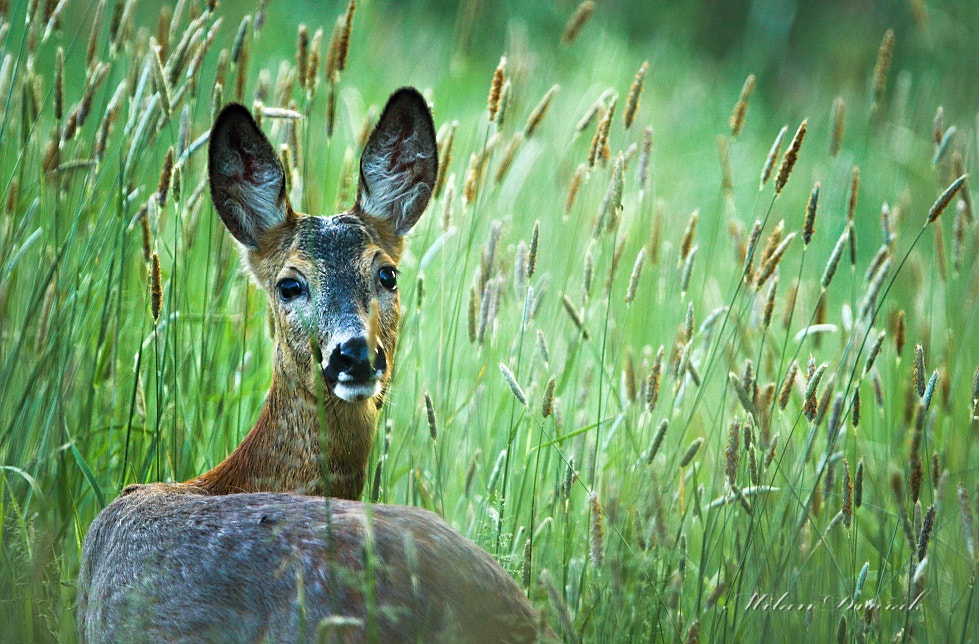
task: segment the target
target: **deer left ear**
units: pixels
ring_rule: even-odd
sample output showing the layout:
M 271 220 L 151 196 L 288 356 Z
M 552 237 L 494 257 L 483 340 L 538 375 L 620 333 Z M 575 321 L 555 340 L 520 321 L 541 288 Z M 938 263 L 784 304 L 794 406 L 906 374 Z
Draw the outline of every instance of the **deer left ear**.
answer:
M 371 218 L 387 222 L 398 237 L 403 236 L 415 225 L 427 205 L 436 180 L 438 165 L 435 133 L 431 113 L 423 97 L 414 88 L 401 88 L 390 97 L 378 123 L 372 132 L 362 155 L 356 208 Z

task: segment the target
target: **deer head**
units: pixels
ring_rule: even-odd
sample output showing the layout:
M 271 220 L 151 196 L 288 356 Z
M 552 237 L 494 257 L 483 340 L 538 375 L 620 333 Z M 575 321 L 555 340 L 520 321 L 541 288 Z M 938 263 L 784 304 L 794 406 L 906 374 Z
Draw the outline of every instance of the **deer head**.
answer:
M 254 430 L 265 434 L 240 445 L 252 458 L 271 459 L 277 467 L 260 472 L 262 481 L 246 485 L 235 473 L 247 470 L 254 479 L 255 463 L 221 465 L 193 482 L 218 492 L 239 490 L 219 488 L 216 483 L 241 489 L 325 491 L 338 496 L 360 496 L 377 414 L 391 372 L 400 314 L 397 281 L 404 236 L 412 229 L 427 205 L 437 175 L 437 155 L 432 117 L 424 100 L 415 89 L 405 88 L 392 94 L 362 153 L 356 204 L 346 212 L 330 216 L 313 216 L 294 212 L 286 194 L 284 170 L 274 150 L 245 107 L 234 104 L 225 107 L 216 120 L 210 139 L 209 170 L 212 199 L 224 225 L 240 245 L 246 270 L 268 296 L 275 344 L 273 379 L 268 401 Z M 336 477 L 352 480 L 323 490 L 317 485 L 320 463 L 317 415 L 318 403 L 327 407 L 328 468 Z M 320 389 L 325 390 L 325 400 L 316 400 Z

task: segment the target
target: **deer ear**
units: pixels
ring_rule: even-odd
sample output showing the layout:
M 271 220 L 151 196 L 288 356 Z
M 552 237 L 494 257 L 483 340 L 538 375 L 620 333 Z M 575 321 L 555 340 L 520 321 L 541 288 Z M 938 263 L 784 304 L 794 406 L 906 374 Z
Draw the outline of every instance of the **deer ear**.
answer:
M 257 249 L 266 233 L 284 222 L 289 216 L 289 208 L 286 200 L 284 174 L 281 164 L 272 147 L 246 108 L 238 104 L 229 104 L 219 114 L 210 134 L 208 166 L 212 200 L 223 222 L 233 237 L 246 247 L 253 250 Z
M 403 236 L 415 225 L 427 205 L 435 183 L 438 165 L 435 132 L 431 114 L 423 97 L 414 88 L 402 88 L 392 94 L 364 149 L 361 160 L 357 205 L 360 211 L 373 218 L 387 222 L 397 236 Z

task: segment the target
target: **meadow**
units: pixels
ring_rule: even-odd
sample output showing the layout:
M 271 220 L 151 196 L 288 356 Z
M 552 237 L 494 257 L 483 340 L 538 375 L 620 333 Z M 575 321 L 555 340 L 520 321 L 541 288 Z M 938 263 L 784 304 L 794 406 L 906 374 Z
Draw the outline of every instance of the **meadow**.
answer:
M 399 283 L 403 313 L 394 379 L 381 414 L 365 499 L 428 507 L 493 555 L 513 574 L 557 633 L 567 641 L 756 641 L 764 638 L 854 641 L 975 641 L 978 636 L 976 517 L 979 510 L 979 279 L 974 177 L 979 153 L 979 97 L 973 61 L 942 49 L 953 38 L 974 55 L 978 19 L 966 3 L 919 3 L 847 22 L 806 7 L 793 17 L 756 2 L 745 25 L 680 9 L 655 23 L 622 18 L 643 3 L 394 3 L 175 2 L 164 7 L 130 1 L 19 2 L 0 2 L 0 627 L 6 641 L 74 641 L 75 584 L 81 544 L 91 519 L 128 483 L 187 480 L 220 462 L 250 429 L 270 383 L 271 348 L 264 295 L 240 272 L 238 249 L 217 218 L 207 190 L 206 136 L 219 106 L 237 100 L 253 110 L 288 164 L 291 201 L 299 211 L 331 215 L 352 205 L 363 139 L 389 94 L 402 85 L 416 85 L 431 103 L 439 136 L 441 176 L 428 210 L 408 240 Z M 708 41 L 719 51 L 693 52 Z

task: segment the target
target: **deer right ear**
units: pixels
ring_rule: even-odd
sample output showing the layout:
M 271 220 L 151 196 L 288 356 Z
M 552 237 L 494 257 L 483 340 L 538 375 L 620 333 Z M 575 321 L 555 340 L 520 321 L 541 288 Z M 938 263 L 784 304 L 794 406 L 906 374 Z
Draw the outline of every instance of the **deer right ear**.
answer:
M 239 104 L 229 104 L 219 113 L 210 135 L 208 165 L 212 200 L 219 215 L 232 236 L 248 249 L 256 250 L 266 233 L 286 221 L 290 215 L 285 192 L 285 178 L 281 164 L 272 147 L 246 108 Z

